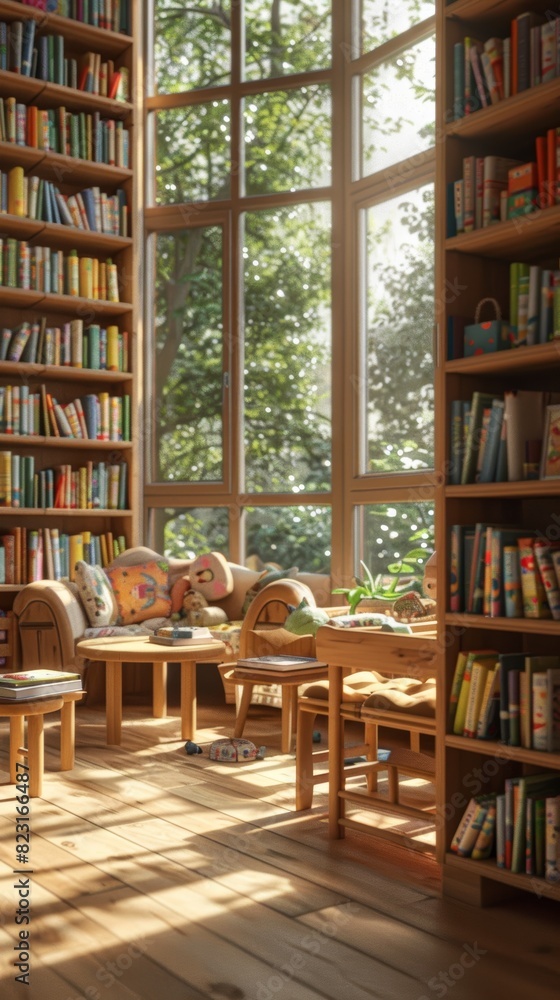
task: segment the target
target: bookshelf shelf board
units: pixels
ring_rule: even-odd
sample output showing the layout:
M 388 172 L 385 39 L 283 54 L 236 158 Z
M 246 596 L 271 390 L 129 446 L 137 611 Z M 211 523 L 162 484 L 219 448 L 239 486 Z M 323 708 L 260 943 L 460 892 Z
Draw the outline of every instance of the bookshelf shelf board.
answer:
M 28 146 L 22 146 L 12 142 L 4 141 L 0 141 L 0 157 L 3 167 L 19 165 L 25 168 L 32 168 L 40 164 L 45 157 L 45 152 L 34 147 Z
M 535 876 L 514 873 L 507 869 L 498 868 L 494 860 L 475 861 L 470 858 L 461 858 L 449 851 L 445 857 L 445 864 L 468 871 L 473 875 L 491 879 L 502 882 L 514 887 L 560 901 L 560 885 L 555 885 Z
M 103 183 L 116 185 L 132 178 L 132 170 L 128 168 L 115 166 L 90 160 L 72 157 L 63 154 L 50 151 L 42 153 L 41 167 L 48 167 L 55 181 L 75 184 L 84 182 L 99 185 Z M 16 147 L 21 150 L 26 147 Z M 3 146 L 12 144 L 1 144 Z
M 126 118 L 132 110 L 132 103 L 119 101 L 84 91 L 30 77 L 26 77 L 8 70 L 0 70 L 0 96 L 7 97 L 15 97 L 23 102 L 32 101 L 38 101 L 43 107 L 56 106 L 61 106 L 70 111 L 99 111 L 101 115 L 117 119 Z
M 128 49 L 132 43 L 132 38 L 124 33 L 116 32 L 86 24 L 79 21 L 54 14 L 49 14 L 48 23 L 48 29 L 54 33 L 63 35 L 68 41 L 86 51 L 92 50 L 113 56 L 117 56 Z
M 487 0 L 454 0 L 456 1 L 445 6 L 445 16 L 449 19 L 456 19 L 468 21 L 475 19 L 478 25 L 485 28 L 487 24 L 494 24 L 504 26 L 507 22 L 527 10 L 529 6 L 525 0 L 496 0 L 490 5 Z M 533 0 L 530 6 L 535 11 L 540 9 L 543 13 L 550 8 L 550 3 L 543 0 Z
M 34 448 L 38 445 L 45 447 L 51 447 L 69 449 L 77 449 L 85 451 L 98 450 L 126 450 L 132 448 L 132 443 L 128 441 L 104 441 L 80 438 L 74 438 L 50 436 L 25 436 L 0 433 L 0 444 L 15 444 L 18 448 L 29 446 Z M 11 508 L 1 508 L 5 510 Z
M 21 308 L 31 308 L 37 305 L 43 301 L 45 297 L 45 293 L 40 291 L 15 288 L 11 288 L 7 286 L 0 286 L 0 305 Z
M 131 511 L 127 509 L 122 510 L 118 509 L 94 508 L 25 508 L 4 507 L 0 508 L 2 516 L 31 517 L 46 516 L 51 518 L 55 516 L 72 517 L 80 517 L 84 519 L 92 517 L 112 518 L 119 517 L 125 518 L 131 516 Z
M 28 380 L 41 381 L 46 379 L 60 381 L 83 381 L 89 383 L 93 381 L 106 382 L 119 384 L 131 382 L 133 378 L 130 372 L 110 371 L 97 369 L 77 368 L 70 366 L 61 366 L 19 362 L 0 361 L 0 377 L 23 376 Z
M 42 297 L 39 301 L 42 309 L 57 310 L 63 310 L 81 317 L 87 317 L 89 323 L 91 314 L 110 316 L 122 315 L 132 311 L 132 304 L 127 302 L 111 302 L 104 300 L 95 300 L 65 295 L 60 295 L 53 293 L 42 293 Z
M 534 257 L 541 258 L 548 253 L 558 252 L 558 231 L 560 223 L 560 204 L 550 208 L 539 210 L 518 219 L 503 222 L 446 239 L 444 248 L 448 251 L 456 251 L 490 257 L 497 257 L 512 261 L 517 260 L 521 253 L 523 260 Z
M 132 303 L 124 302 L 115 303 L 102 300 L 92 300 L 80 297 L 30 290 L 0 286 L 0 306 L 9 306 L 23 308 L 41 307 L 44 311 L 63 311 L 69 314 L 88 318 L 94 314 L 112 316 L 122 315 L 132 311 Z
M 557 496 L 560 490 L 560 480 L 556 479 L 549 480 L 536 480 L 516 482 L 507 482 L 479 483 L 464 485 L 448 486 L 445 490 L 445 497 L 463 497 L 467 498 L 496 497 L 506 497 Z
M 445 740 L 445 745 L 459 750 L 486 755 L 492 757 L 497 757 L 501 760 L 512 760 L 537 765 L 545 769 L 560 769 L 560 754 L 542 752 L 522 747 L 509 746 L 495 741 L 486 741 L 451 735 L 446 735 Z
M 457 359 L 447 362 L 445 366 L 446 373 L 453 374 L 473 374 L 473 375 L 516 372 L 531 369 L 547 368 L 558 363 L 560 359 L 560 339 L 549 343 L 530 346 L 466 358 Z
M 549 619 L 541 619 L 492 617 L 480 615 L 461 613 L 447 613 L 444 618 L 445 624 L 464 628 L 485 629 L 495 631 L 517 632 L 521 633 L 554 635 L 560 638 L 560 622 Z
M 7 97 L 11 96 L 23 101 L 34 100 L 42 93 L 45 87 L 45 82 L 34 78 L 22 76 L 7 70 L 0 70 L 0 96 Z
M 44 239 L 48 245 L 56 249 L 85 249 L 109 254 L 116 253 L 131 246 L 133 240 L 128 237 L 118 236 L 82 229 L 72 226 L 54 223 L 6 214 L 1 215 L 0 224 L 3 234 L 27 241 L 38 241 L 40 245 Z
M 447 137 L 455 137 L 473 139 L 490 138 L 497 141 L 511 136 L 512 127 L 519 132 L 528 132 L 532 135 L 556 126 L 558 121 L 558 104 L 560 96 L 560 77 L 546 83 L 538 85 L 491 106 L 482 109 L 450 123 L 446 128 Z
M 40 93 L 40 100 L 62 106 L 71 111 L 99 111 L 102 116 L 107 116 L 118 119 L 126 118 L 133 108 L 132 103 L 112 99 L 88 92 L 49 82 L 41 81 L 43 88 Z
M 7 593 L 14 592 L 22 590 L 24 585 L 20 584 L 0 584 L 0 593 Z
M 110 255 L 132 246 L 132 238 L 112 235 L 61 224 L 41 222 L 41 229 L 36 238 L 39 243 L 44 239 L 55 249 L 70 249 L 75 248 L 79 250 L 97 251 Z
M 57 183 L 74 184 L 118 185 L 130 179 L 133 172 L 129 169 L 72 157 L 52 151 L 46 151 L 30 146 L 22 146 L 8 141 L 0 141 L 0 161 L 5 166 L 22 166 L 26 169 L 38 168 L 37 173 Z

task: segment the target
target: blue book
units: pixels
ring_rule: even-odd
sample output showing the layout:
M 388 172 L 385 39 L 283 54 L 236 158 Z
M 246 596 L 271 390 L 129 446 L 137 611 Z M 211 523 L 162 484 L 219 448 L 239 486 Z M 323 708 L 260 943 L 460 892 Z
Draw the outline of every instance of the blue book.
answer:
M 84 205 L 89 226 L 92 231 L 97 231 L 95 212 L 95 201 L 92 189 L 84 189 L 81 194 Z
M 23 22 L 22 46 L 21 69 L 21 75 L 29 77 L 31 74 L 31 70 L 33 55 L 33 48 L 34 44 L 36 23 L 32 18 Z
M 459 42 L 454 45 L 453 52 L 454 62 L 453 91 L 454 95 L 453 106 L 453 116 L 456 121 L 464 116 L 465 78 L 465 63 L 464 42 Z
M 495 482 L 498 456 L 505 405 L 503 400 L 495 399 L 492 404 L 491 412 L 486 434 L 486 438 L 479 481 L 483 483 Z
M 89 438 L 93 440 L 97 440 L 98 428 L 98 399 L 96 394 L 89 394 L 81 398 L 83 411 Z

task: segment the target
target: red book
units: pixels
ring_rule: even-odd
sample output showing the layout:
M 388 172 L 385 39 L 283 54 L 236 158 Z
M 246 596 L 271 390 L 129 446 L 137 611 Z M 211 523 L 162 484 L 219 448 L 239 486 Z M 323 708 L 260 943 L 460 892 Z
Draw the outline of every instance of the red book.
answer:
M 111 79 L 108 91 L 108 98 L 114 99 L 116 96 L 118 90 L 122 75 L 120 71 L 116 71 L 113 75 Z
M 540 208 L 547 207 L 548 202 L 547 185 L 547 136 L 538 136 L 535 141 L 536 148 L 537 170 L 537 185 L 539 196 L 538 203 Z
M 547 193 L 547 206 L 550 207 L 556 204 L 556 196 L 557 184 L 556 175 L 557 137 L 555 128 L 552 128 L 547 131 L 547 169 L 546 173 Z
M 515 18 L 511 23 L 510 59 L 510 69 L 511 79 L 510 92 L 511 96 L 517 95 L 518 83 L 518 24 Z

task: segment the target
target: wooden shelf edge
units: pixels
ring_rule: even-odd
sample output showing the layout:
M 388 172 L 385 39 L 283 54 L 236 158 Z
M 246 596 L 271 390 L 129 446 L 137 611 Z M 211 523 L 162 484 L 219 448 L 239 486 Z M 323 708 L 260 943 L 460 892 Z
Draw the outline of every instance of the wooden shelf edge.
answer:
M 13 444 L 19 447 L 26 446 L 36 447 L 38 445 L 45 447 L 80 448 L 86 450 L 124 450 L 132 448 L 132 442 L 126 441 L 105 441 L 89 439 L 49 436 L 13 435 L 0 433 L 0 444 Z M 9 510 L 12 508 L 2 508 L 2 510 Z
M 39 379 L 48 379 L 54 381 L 105 381 L 119 384 L 132 381 L 133 373 L 100 369 L 79 368 L 71 366 L 48 365 L 36 362 L 24 362 L 0 361 L 0 377 L 12 375 L 20 376 L 24 375 L 28 378 Z
M 498 868 L 494 860 L 475 861 L 469 858 L 460 858 L 451 852 L 447 852 L 443 863 L 452 867 L 462 869 L 483 878 L 490 878 L 507 884 L 514 887 L 560 901 L 560 885 L 555 885 L 535 876 L 514 873 L 507 869 Z
M 543 84 L 539 84 L 490 106 L 479 110 L 449 123 L 445 129 L 447 138 L 479 138 L 486 135 L 495 134 L 497 130 L 502 131 L 507 124 L 510 117 L 515 119 L 519 128 L 525 123 L 530 125 L 534 114 L 539 112 L 547 102 L 556 103 L 560 94 L 560 77 Z
M 490 483 L 477 483 L 473 484 L 448 486 L 445 489 L 445 496 L 450 498 L 459 497 L 469 498 L 492 497 L 511 497 L 552 496 L 560 495 L 560 479 L 552 480 L 532 480 L 516 482 Z
M 447 613 L 444 619 L 445 624 L 465 628 L 484 629 L 500 631 L 511 631 L 523 633 L 546 634 L 560 636 L 560 622 L 549 619 L 507 618 L 500 617 L 492 618 L 487 616 L 464 613 Z
M 445 363 L 445 370 L 447 374 L 463 374 L 482 375 L 491 373 L 516 371 L 520 369 L 548 367 L 551 363 L 560 363 L 560 339 L 544 344 L 539 344 L 466 358 L 454 359 Z
M 2 516 L 29 517 L 48 516 L 46 517 L 61 516 L 81 517 L 88 518 L 91 516 L 96 517 L 129 517 L 133 515 L 129 509 L 121 510 L 105 508 L 30 508 L 0 507 L 0 513 Z M 1 630 L 1 618 L 0 620 L 0 632 Z
M 25 585 L 21 584 L 0 584 L 0 593 L 13 592 L 22 590 Z M 0 631 L 4 631 L 4 628 L 0 626 Z M 0 619 L 0 624 L 5 620 Z
M 544 209 L 540 209 L 519 218 L 501 222 L 445 239 L 444 249 L 448 252 L 478 253 L 483 256 L 503 255 L 516 257 L 519 253 L 530 254 L 535 247 L 541 248 L 543 237 L 547 236 L 556 243 L 558 227 L 560 220 L 560 204 Z M 541 255 L 545 255 L 547 243 L 540 250 Z
M 534 750 L 528 748 L 511 746 L 492 740 L 487 741 L 448 734 L 445 737 L 445 746 L 463 751 L 482 754 L 494 757 L 498 757 L 502 760 L 510 760 L 539 765 L 546 769 L 560 769 L 560 754 Z

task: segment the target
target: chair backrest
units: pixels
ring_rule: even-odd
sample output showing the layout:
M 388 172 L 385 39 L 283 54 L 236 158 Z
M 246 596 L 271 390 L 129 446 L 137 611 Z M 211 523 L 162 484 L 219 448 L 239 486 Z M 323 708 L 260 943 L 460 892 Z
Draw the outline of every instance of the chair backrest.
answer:
M 315 639 L 312 635 L 298 636 L 289 632 L 282 627 L 292 608 L 297 606 L 305 596 L 311 608 L 316 606 L 312 592 L 306 585 L 292 579 L 285 579 L 268 584 L 258 593 L 251 603 L 242 624 L 240 635 L 239 657 L 280 654 L 290 654 L 298 656 L 315 656 Z

